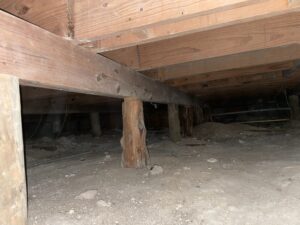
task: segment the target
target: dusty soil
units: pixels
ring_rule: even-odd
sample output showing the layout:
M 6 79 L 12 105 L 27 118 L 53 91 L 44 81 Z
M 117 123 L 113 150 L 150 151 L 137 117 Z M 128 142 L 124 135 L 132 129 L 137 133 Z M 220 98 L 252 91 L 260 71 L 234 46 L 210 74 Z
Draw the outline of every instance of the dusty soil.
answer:
M 250 136 L 259 136 L 263 133 L 266 133 L 273 132 L 273 130 L 268 129 L 261 127 L 257 127 L 245 124 L 234 123 L 230 124 L 225 124 L 213 122 L 207 122 L 195 127 L 193 130 L 193 136 L 197 138 L 204 139 L 221 140 L 230 138 L 234 138 Z
M 201 225 L 296 225 L 300 223 L 300 131 L 298 128 L 260 134 L 254 137 L 248 136 L 230 137 L 221 141 L 214 141 L 206 138 L 202 140 L 191 138 L 185 139 L 176 144 L 169 141 L 166 134 L 149 134 L 148 146 L 151 154 L 151 165 L 156 165 L 154 174 L 148 169 L 121 169 L 120 164 L 121 149 L 119 143 L 120 134 L 107 135 L 97 139 L 87 136 L 62 138 L 54 141 L 45 139 L 27 142 L 27 167 L 29 210 L 29 225 L 108 225 L 112 224 L 129 225 L 183 225 L 188 224 Z

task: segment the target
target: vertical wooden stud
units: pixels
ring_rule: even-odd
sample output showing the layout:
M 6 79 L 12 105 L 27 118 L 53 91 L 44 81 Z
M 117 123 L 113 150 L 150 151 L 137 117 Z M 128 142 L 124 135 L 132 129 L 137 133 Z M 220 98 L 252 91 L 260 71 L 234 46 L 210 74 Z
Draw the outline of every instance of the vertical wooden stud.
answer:
M 52 131 L 55 136 L 60 134 L 62 130 L 61 123 L 61 115 L 59 114 L 55 115 L 54 116 L 54 117 L 52 125 Z
M 300 112 L 299 99 L 298 95 L 293 95 L 289 96 L 289 103 L 291 107 L 292 112 L 291 116 L 293 120 L 299 120 L 300 118 Z
M 90 120 L 91 124 L 92 132 L 95 137 L 100 137 L 102 134 L 101 126 L 100 124 L 100 120 L 99 113 L 97 112 L 91 112 L 90 115 Z
M 203 109 L 198 105 L 196 106 L 194 106 L 194 111 L 193 109 L 194 117 L 194 124 L 197 125 L 201 124 L 204 120 L 204 118 Z
M 178 105 L 174 104 L 168 104 L 168 112 L 169 130 L 169 135 L 171 140 L 175 142 L 177 142 L 181 140 L 180 128 L 179 111 Z
M 121 140 L 121 144 L 123 149 L 122 160 L 122 166 L 126 168 L 141 168 L 147 165 L 149 157 L 148 151 L 146 145 L 146 129 L 144 124 L 143 105 L 142 101 L 135 98 L 129 97 L 125 98 L 122 106 L 123 118 L 123 136 Z
M 192 136 L 193 130 L 193 107 L 191 106 L 183 106 L 182 109 L 181 117 L 181 121 L 182 133 L 184 137 L 188 137 Z
M 22 132 L 21 113 L 19 83 L 18 79 L 15 77 L 4 75 L 0 75 L 0 88 L 1 92 L 0 99 L 0 193 L 0 224 L 7 225 L 25 225 L 27 216 L 26 189 L 24 157 Z

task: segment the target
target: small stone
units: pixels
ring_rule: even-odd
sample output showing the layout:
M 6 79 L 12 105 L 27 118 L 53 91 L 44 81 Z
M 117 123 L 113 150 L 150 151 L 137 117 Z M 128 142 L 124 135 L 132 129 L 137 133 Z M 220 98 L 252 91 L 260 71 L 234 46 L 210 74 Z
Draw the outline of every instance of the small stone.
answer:
M 191 170 L 191 168 L 189 167 L 183 167 L 184 170 Z
M 106 161 L 111 160 L 111 156 L 109 155 L 105 155 L 104 161 L 105 160 Z
M 81 219 L 81 215 L 77 215 L 76 217 L 79 221 Z
M 245 141 L 241 140 L 239 140 L 237 141 L 241 144 L 245 144 Z
M 102 207 L 111 207 L 111 202 L 107 202 L 103 200 L 99 200 L 98 202 L 97 200 L 97 204 L 96 202 L 97 206 Z
M 211 163 L 215 163 L 219 161 L 218 160 L 214 158 L 209 158 L 211 159 L 207 159 L 207 162 Z
M 150 169 L 150 174 L 153 175 L 158 175 L 163 173 L 163 168 L 161 166 L 155 165 Z
M 178 171 L 177 171 L 173 173 L 175 174 L 173 175 L 177 176 L 182 174 Z
M 67 178 L 74 177 L 76 175 L 74 174 L 68 174 L 64 176 Z
M 181 204 L 177 204 L 176 206 L 176 210 L 178 210 L 182 208 L 184 206 Z
M 87 200 L 91 200 L 95 198 L 97 194 L 97 190 L 89 190 L 85 192 L 84 192 L 74 198 L 77 199 L 83 200 L 83 199 Z
M 75 213 L 76 212 L 72 209 L 70 210 L 68 210 L 70 211 L 67 213 L 71 215 Z

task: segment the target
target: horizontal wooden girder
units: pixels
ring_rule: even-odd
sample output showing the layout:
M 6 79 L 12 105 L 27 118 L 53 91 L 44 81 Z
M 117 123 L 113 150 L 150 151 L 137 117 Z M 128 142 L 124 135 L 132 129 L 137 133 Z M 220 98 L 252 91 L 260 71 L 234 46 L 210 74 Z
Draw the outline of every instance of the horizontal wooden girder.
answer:
M 69 41 L 55 35 L 51 33 L 2 11 L 0 11 L 0 25 L 1 29 L 0 36 L 0 74 L 10 74 L 18 77 L 22 85 L 36 86 L 81 93 L 121 98 L 131 96 L 138 98 L 144 101 L 166 103 L 189 104 L 193 104 L 194 100 L 189 96 L 180 92 L 161 83 L 150 79 L 143 75 L 102 56 L 94 54 L 80 47 L 76 46 Z

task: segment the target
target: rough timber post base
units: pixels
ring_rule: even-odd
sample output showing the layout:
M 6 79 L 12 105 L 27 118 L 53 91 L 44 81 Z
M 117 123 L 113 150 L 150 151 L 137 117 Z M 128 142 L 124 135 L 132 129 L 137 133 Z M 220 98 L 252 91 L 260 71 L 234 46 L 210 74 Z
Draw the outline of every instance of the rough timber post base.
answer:
M 90 119 L 92 131 L 92 134 L 96 137 L 100 137 L 102 134 L 101 125 L 100 127 L 100 122 L 99 113 L 97 112 L 91 112 L 90 115 Z
M 297 95 L 292 95 L 290 96 L 289 97 L 289 103 L 291 107 L 292 110 L 291 117 L 293 120 L 300 120 L 300 113 L 299 98 Z
M 185 137 L 191 137 L 193 132 L 193 107 L 191 106 L 184 106 L 182 107 L 181 118 L 182 136 Z
M 194 124 L 197 125 L 201 124 L 204 120 L 203 110 L 200 106 L 196 105 L 198 106 L 194 106 L 193 117 L 194 117 L 193 121 L 194 119 Z
M 173 142 L 177 142 L 181 140 L 180 128 L 179 111 L 178 105 L 174 104 L 168 104 L 168 114 L 169 130 L 169 134 L 170 138 Z
M 0 198 L 0 225 L 25 225 L 27 216 L 26 191 L 25 171 L 22 132 L 20 101 L 19 83 L 17 78 L 3 75 L 0 75 L 0 88 L 1 92 L 0 99 L 0 171 L 0 191 L 1 189 Z
M 123 136 L 121 140 L 121 144 L 123 149 L 122 160 L 122 166 L 126 168 L 141 168 L 146 166 L 148 161 L 149 157 L 148 151 L 146 145 L 146 129 L 144 124 L 143 105 L 142 101 L 135 98 L 128 97 L 125 98 L 122 106 L 123 118 Z
M 60 134 L 62 129 L 61 124 L 62 126 L 61 121 L 61 117 L 58 113 L 58 115 L 55 115 L 52 126 L 52 132 L 55 136 Z

